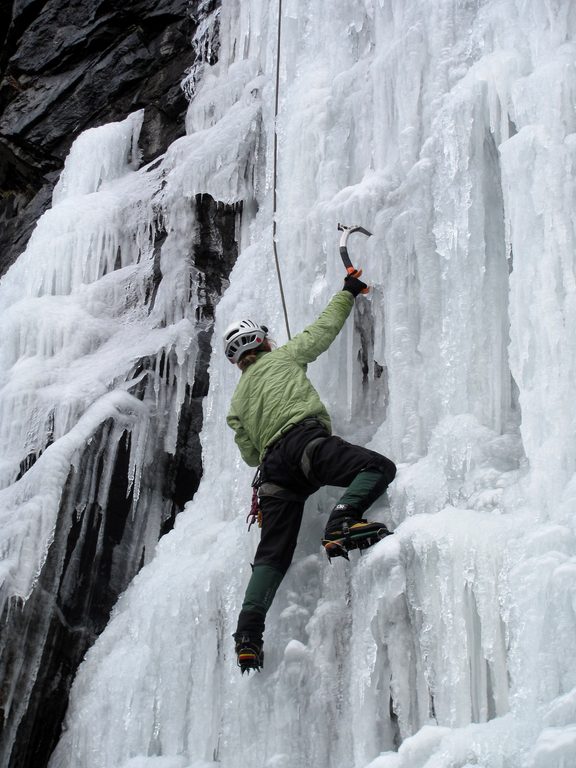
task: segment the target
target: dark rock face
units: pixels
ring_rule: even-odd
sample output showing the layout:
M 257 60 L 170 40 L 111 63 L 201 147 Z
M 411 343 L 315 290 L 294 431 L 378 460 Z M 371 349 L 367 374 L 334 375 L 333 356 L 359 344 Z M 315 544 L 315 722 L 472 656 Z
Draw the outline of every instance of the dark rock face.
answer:
M 0 55 L 0 276 L 25 248 L 35 222 L 50 203 L 52 190 L 72 141 L 86 128 L 125 118 L 132 111 L 145 108 L 145 119 L 140 143 L 145 163 L 162 153 L 175 138 L 183 133 L 186 102 L 180 83 L 185 73 L 194 63 L 195 54 L 191 42 L 196 27 L 194 13 L 216 3 L 182 0 L 12 0 L 2 4 L 0 20 L 2 51 Z M 209 57 L 215 53 L 211 50 L 202 52 Z

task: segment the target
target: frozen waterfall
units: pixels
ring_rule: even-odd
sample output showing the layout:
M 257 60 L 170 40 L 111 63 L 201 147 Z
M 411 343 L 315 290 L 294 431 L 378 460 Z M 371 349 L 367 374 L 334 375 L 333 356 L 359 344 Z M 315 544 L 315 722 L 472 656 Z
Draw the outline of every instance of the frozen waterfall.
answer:
M 341 284 L 337 223 L 360 224 L 375 233 L 368 241 L 350 241 L 350 249 L 372 287 L 330 349 L 309 372 L 331 413 L 336 433 L 389 455 L 400 467 L 386 504 L 376 511 L 396 532 L 364 555 L 329 565 L 318 544 L 334 491 L 325 488 L 308 502 L 296 557 L 267 620 L 264 673 L 240 677 L 231 639 L 258 537 L 245 529 L 252 471 L 242 464 L 224 417 L 238 374 L 214 343 L 201 437 L 204 473 L 198 492 L 153 550 L 163 516 L 145 479 L 154 468 L 153 445 L 174 451 L 180 410 L 196 364 L 194 271 L 187 260 L 198 195 L 243 208 L 236 229 L 239 254 L 215 314 L 214 342 L 232 319 L 246 315 L 266 322 L 279 344 L 286 340 L 272 249 L 272 169 L 277 2 L 222 0 L 219 62 L 194 73 L 185 136 L 173 143 L 161 160 L 139 169 L 137 141 L 142 115 L 86 132 L 74 144 L 49 210 L 40 220 L 26 251 L 0 282 L 0 499 L 3 604 L 29 596 L 54 536 L 58 505 L 81 446 L 96 439 L 104 477 L 111 468 L 121 437 L 127 434 L 128 491 L 147 501 L 133 512 L 146 540 L 146 563 L 117 603 L 110 623 L 86 656 L 74 682 L 64 731 L 49 768 L 350 768 L 572 768 L 576 763 L 576 347 L 568 339 L 576 321 L 576 10 L 573 0 L 284 0 L 279 111 L 278 248 L 293 333 L 312 321 Z M 155 239 L 160 225 L 166 237 L 158 266 Z M 99 484 L 99 505 L 105 510 L 107 483 Z M 152 288 L 155 268 L 164 275 L 157 291 Z

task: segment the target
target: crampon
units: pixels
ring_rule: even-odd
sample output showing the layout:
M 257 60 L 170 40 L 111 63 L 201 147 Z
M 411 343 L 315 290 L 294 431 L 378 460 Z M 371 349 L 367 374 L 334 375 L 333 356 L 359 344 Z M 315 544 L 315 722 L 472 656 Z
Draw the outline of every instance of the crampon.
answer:
M 348 552 L 355 549 L 363 550 L 372 546 L 387 536 L 391 533 L 384 524 L 377 522 L 370 522 L 361 520 L 354 522 L 345 521 L 336 529 L 326 533 L 322 543 L 329 559 L 341 556 L 348 560 Z
M 248 673 L 252 670 L 259 671 L 262 669 L 264 656 L 262 644 L 252 640 L 247 637 L 240 637 L 236 643 L 235 649 L 237 657 L 237 663 L 241 670 L 241 674 Z

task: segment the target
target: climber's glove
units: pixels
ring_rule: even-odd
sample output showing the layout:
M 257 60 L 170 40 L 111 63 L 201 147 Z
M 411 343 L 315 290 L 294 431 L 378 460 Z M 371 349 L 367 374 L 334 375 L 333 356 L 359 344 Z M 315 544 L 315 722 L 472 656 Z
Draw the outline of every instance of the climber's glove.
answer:
M 359 278 L 362 273 L 362 270 L 357 270 L 352 272 L 346 276 L 342 290 L 349 291 L 355 298 L 361 293 L 368 293 L 368 287 L 366 283 L 362 282 Z

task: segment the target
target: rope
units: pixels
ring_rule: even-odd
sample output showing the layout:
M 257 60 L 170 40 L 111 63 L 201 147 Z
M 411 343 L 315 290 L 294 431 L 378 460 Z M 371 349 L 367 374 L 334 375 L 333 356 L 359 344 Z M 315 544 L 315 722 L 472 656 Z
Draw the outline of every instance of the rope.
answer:
M 282 0 L 278 0 L 278 19 L 277 42 L 276 66 L 275 100 L 274 123 L 273 166 L 273 250 L 281 297 L 288 339 L 291 339 L 287 308 L 283 286 L 277 247 L 277 223 L 276 219 L 277 209 L 277 180 L 278 146 L 277 123 L 278 118 L 279 104 L 280 64 L 281 38 L 282 4 Z

